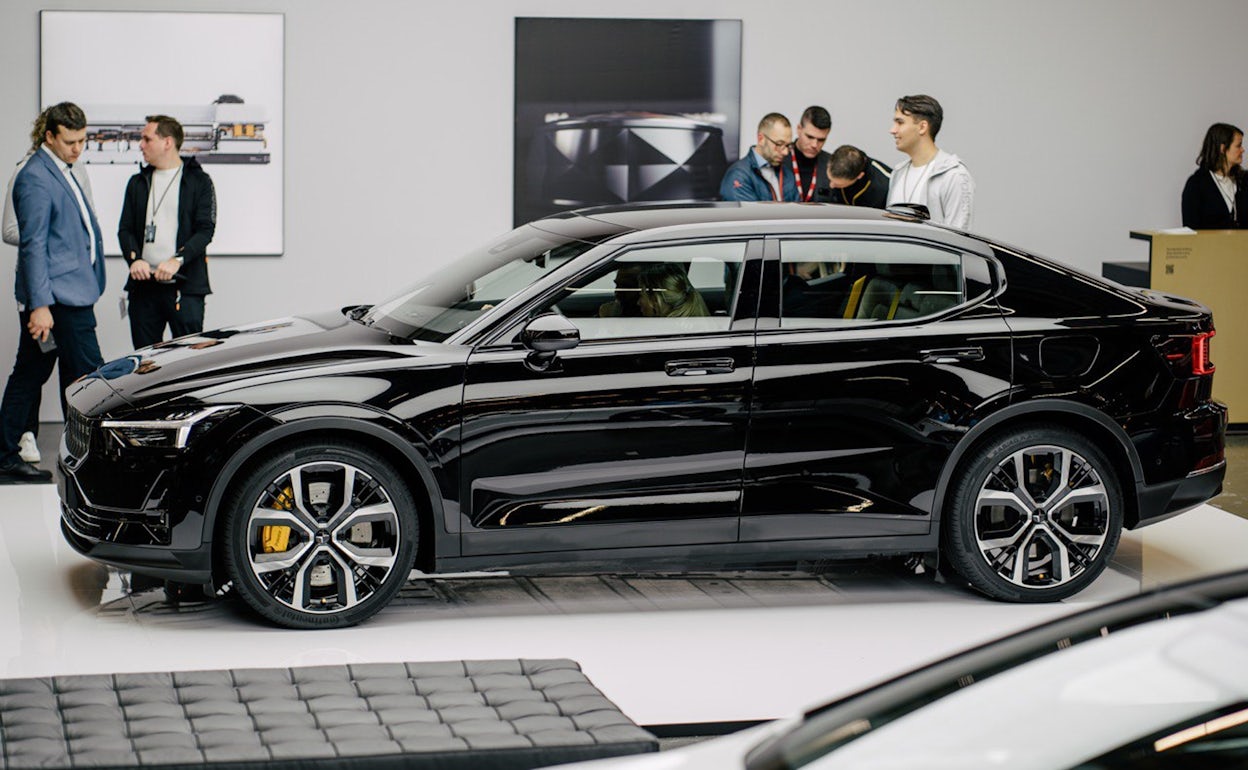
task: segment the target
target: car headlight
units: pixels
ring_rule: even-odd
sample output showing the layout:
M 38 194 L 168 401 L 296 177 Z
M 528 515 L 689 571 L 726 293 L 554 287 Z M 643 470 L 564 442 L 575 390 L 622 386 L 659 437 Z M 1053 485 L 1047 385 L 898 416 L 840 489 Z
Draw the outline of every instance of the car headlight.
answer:
M 179 449 L 185 448 L 189 442 L 193 431 L 197 428 L 201 429 L 221 420 L 241 406 L 236 404 L 188 408 L 172 411 L 156 419 L 140 420 L 103 420 L 100 424 L 103 429 L 124 447 Z

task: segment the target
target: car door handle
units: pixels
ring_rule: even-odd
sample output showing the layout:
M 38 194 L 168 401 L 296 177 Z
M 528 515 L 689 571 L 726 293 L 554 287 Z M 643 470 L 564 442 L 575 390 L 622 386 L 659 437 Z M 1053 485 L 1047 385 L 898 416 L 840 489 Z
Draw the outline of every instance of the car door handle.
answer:
M 735 362 L 730 358 L 713 358 L 707 359 L 675 360 L 666 362 L 665 371 L 668 376 L 699 376 L 715 374 L 726 374 L 735 371 Z
M 920 351 L 921 360 L 926 363 L 942 363 L 946 364 L 964 362 L 981 361 L 985 358 L 983 349 L 979 347 L 963 347 L 959 348 L 932 349 Z

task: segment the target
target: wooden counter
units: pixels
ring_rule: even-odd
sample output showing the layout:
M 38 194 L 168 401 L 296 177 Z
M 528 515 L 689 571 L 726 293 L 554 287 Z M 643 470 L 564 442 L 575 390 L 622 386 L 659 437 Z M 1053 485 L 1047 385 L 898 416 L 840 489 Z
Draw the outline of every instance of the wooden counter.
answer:
M 1230 408 L 1230 422 L 1248 426 L 1248 230 L 1205 230 L 1192 233 L 1178 233 L 1142 230 L 1130 232 L 1132 238 L 1148 241 L 1150 245 L 1150 288 L 1194 299 L 1211 308 L 1217 333 L 1212 342 L 1211 358 L 1215 367 L 1213 395 Z

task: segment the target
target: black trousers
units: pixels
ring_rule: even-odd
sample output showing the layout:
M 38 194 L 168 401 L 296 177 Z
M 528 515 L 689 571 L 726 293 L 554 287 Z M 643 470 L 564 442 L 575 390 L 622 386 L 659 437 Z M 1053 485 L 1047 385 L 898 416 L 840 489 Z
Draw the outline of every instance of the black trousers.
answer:
M 136 350 L 163 341 L 166 325 L 174 338 L 202 332 L 205 308 L 205 296 L 180 294 L 175 286 L 154 284 L 132 289 L 129 293 L 128 313 L 130 320 L 132 342 Z
M 37 437 L 39 426 L 39 416 L 41 405 L 42 389 L 36 395 L 31 405 L 24 432 L 29 432 Z
M 93 307 L 72 307 L 54 304 L 49 307 L 53 317 L 53 337 L 56 343 L 56 349 L 45 353 L 26 331 L 30 314 L 28 310 L 20 313 L 19 343 L 15 362 L 0 403 L 0 462 L 17 457 L 19 437 L 28 427 L 32 406 L 38 403 L 42 387 L 51 374 L 54 365 L 59 369 L 60 397 L 63 414 L 66 410 L 64 390 L 80 376 L 95 370 L 103 363 L 96 335 L 96 321 Z

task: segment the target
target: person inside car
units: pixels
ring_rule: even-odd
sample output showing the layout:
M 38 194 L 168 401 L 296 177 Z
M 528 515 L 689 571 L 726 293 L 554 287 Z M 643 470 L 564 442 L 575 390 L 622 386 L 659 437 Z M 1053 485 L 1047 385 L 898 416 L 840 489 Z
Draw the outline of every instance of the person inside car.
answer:
M 618 269 L 614 280 L 615 286 L 614 299 L 599 306 L 598 313 L 599 318 L 628 317 L 640 317 L 642 313 L 639 305 L 638 276 L 642 269 L 642 264 L 625 264 Z
M 645 267 L 638 275 L 639 299 L 642 315 L 646 317 L 703 317 L 711 314 L 700 292 L 692 286 L 684 269 L 678 263 L 666 262 Z

